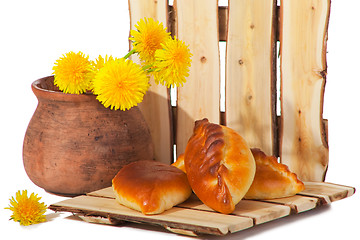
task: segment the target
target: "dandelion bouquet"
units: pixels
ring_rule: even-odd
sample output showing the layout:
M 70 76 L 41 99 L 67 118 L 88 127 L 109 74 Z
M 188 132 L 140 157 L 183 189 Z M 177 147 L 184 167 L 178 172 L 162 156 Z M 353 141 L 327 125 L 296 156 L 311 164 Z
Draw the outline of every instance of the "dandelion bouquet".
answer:
M 150 18 L 143 18 L 135 25 L 136 29 L 130 31 L 133 49 L 122 58 L 115 58 L 111 56 L 99 57 L 93 61 L 82 52 L 75 53 L 71 52 L 65 54 L 55 62 L 53 69 L 54 79 L 54 83 L 63 93 L 80 94 L 87 92 L 91 92 L 96 95 L 98 100 L 107 108 L 114 110 L 127 110 L 141 102 L 149 87 L 149 77 L 153 76 L 156 84 L 162 84 L 169 88 L 173 86 L 182 86 L 189 74 L 189 68 L 191 64 L 191 54 L 187 45 L 175 37 L 171 37 L 162 24 Z M 140 65 L 128 59 L 133 54 L 138 54 L 142 64 Z

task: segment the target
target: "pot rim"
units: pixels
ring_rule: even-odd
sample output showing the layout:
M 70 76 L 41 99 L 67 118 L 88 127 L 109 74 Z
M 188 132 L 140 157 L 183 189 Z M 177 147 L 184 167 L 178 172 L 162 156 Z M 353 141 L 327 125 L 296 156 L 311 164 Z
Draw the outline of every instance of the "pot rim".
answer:
M 41 86 L 42 82 L 45 86 L 45 81 L 53 81 L 55 75 L 51 75 L 35 80 L 31 85 L 32 90 L 37 98 L 41 98 L 45 99 L 63 101 L 89 101 L 97 97 L 92 93 L 74 94 L 65 93 L 61 91 L 58 91 L 45 88 Z

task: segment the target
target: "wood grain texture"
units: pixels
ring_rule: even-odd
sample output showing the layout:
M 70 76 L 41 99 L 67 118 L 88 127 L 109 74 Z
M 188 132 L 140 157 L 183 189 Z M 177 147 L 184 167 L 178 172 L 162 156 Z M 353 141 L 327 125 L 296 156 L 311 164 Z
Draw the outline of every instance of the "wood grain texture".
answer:
M 318 198 L 301 196 L 299 195 L 289 197 L 276 199 L 264 200 L 267 202 L 282 204 L 290 207 L 293 212 L 299 213 L 313 209 L 317 206 L 319 202 Z
M 111 187 L 102 189 L 88 194 L 63 201 L 50 205 L 49 208 L 55 211 L 59 211 L 70 212 L 84 216 L 86 221 L 109 224 L 119 224 L 123 221 L 156 225 L 162 226 L 172 232 L 193 236 L 201 234 L 224 235 L 230 233 L 239 231 L 292 214 L 296 214 L 313 209 L 322 205 L 331 203 L 353 195 L 355 191 L 354 187 L 343 186 L 330 183 L 318 182 L 305 182 L 306 189 L 303 192 L 291 197 L 262 201 L 242 200 L 236 207 L 235 211 L 229 215 L 218 213 L 205 205 L 193 194 L 187 201 L 169 210 L 157 215 L 145 215 L 139 212 L 123 206 L 117 203 Z
M 226 41 L 227 39 L 227 35 L 228 15 L 228 7 L 226 6 L 220 6 L 218 7 L 218 11 L 219 35 L 219 41 Z M 173 33 L 174 31 L 175 33 L 176 25 L 176 21 L 175 16 L 174 9 L 172 5 L 169 5 L 169 27 Z
M 149 127 L 153 142 L 155 158 L 158 161 L 165 163 L 172 163 L 173 154 L 172 120 L 170 98 L 169 90 L 165 86 L 156 84 L 151 76 L 150 82 L 151 86 L 145 96 L 143 102 L 138 105 Z M 163 23 L 167 28 L 168 18 L 168 1 L 164 0 L 129 0 L 130 24 L 130 28 L 134 29 L 137 22 L 145 17 L 153 19 Z M 137 55 L 132 55 L 131 58 L 134 62 L 141 63 Z
M 146 215 L 123 206 L 117 203 L 115 199 L 86 196 L 79 196 L 79 197 L 63 201 L 58 204 L 54 204 L 51 208 L 59 211 L 67 209 L 74 213 L 97 216 L 118 220 L 140 223 L 150 223 L 157 225 L 168 226 L 172 228 L 179 229 L 179 228 L 190 231 L 198 231 L 200 228 L 202 233 L 217 235 L 223 235 L 231 232 L 235 232 L 252 226 L 252 221 L 250 218 L 246 218 L 229 215 L 220 214 L 213 212 L 196 211 L 189 209 L 183 209 L 175 207 L 161 214 L 155 215 Z
M 335 184 L 330 183 L 318 182 L 304 182 L 305 186 L 306 186 L 305 190 L 300 193 L 303 195 L 312 196 L 316 196 L 322 198 L 323 201 L 327 203 L 333 202 L 339 200 L 352 196 L 355 192 L 355 188 L 351 187 L 343 186 Z
M 281 62 L 281 111 L 280 144 L 280 155 L 282 163 L 288 165 L 291 171 L 295 172 L 302 181 L 323 181 L 325 177 L 326 171 L 328 164 L 328 146 L 325 136 L 325 128 L 323 124 L 322 115 L 325 82 L 326 80 L 326 52 L 327 30 L 329 18 L 330 6 L 330 0 L 313 0 L 295 1 L 287 0 L 281 2 L 280 11 L 280 42 L 281 46 L 280 50 Z
M 254 219 L 255 226 L 256 225 L 257 225 L 277 219 L 290 215 L 292 209 L 288 206 L 277 204 L 268 203 L 263 201 L 242 200 L 239 203 L 236 207 L 234 214 L 236 215 L 249 217 L 253 219 Z
M 190 75 L 183 87 L 178 88 L 177 98 L 177 118 L 176 135 L 177 155 L 183 153 L 188 140 L 193 132 L 194 121 L 207 117 L 210 122 L 219 123 L 220 113 L 220 79 L 219 48 L 218 25 L 218 9 L 217 0 L 176 0 L 174 4 L 175 13 L 177 25 L 177 34 L 178 38 L 188 44 L 193 56 L 190 71 Z
M 256 225 L 277 219 L 286 216 L 290 214 L 291 208 L 287 206 L 280 204 L 276 204 L 268 203 L 264 201 L 242 200 L 236 205 L 236 208 L 232 214 L 238 216 L 247 217 L 253 219 Z M 201 210 L 205 211 L 216 212 L 204 204 L 198 199 L 196 197 L 192 197 L 194 198 L 179 205 L 181 207 L 185 208 Z
M 275 27 L 277 22 L 275 17 L 276 9 L 276 1 L 260 0 L 261 1 L 244 0 L 240 1 L 230 1 L 229 6 L 226 58 L 226 108 L 225 113 L 226 117 L 226 125 L 232 128 L 245 138 L 251 147 L 261 148 L 266 154 L 271 155 L 276 154 L 276 76 L 276 44 Z

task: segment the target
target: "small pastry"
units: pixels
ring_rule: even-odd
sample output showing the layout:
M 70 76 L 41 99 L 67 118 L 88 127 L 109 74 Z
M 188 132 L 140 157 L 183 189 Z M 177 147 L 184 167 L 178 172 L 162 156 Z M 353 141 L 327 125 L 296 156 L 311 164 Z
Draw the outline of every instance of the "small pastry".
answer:
M 255 159 L 256 165 L 256 171 L 254 180 L 249 190 L 244 197 L 247 199 L 268 199 L 281 198 L 295 195 L 296 193 L 300 192 L 305 189 L 303 182 L 300 181 L 295 173 L 290 172 L 287 166 L 278 162 L 276 158 L 272 156 L 268 156 L 263 152 L 259 149 L 255 148 L 251 150 Z
M 184 163 L 184 153 L 180 154 L 176 161 L 172 164 L 170 164 L 178 168 L 184 172 L 186 173 L 186 171 Z
M 144 214 L 159 214 L 186 200 L 191 195 L 192 191 L 184 172 L 173 166 L 154 161 L 146 160 L 131 163 L 123 167 L 112 180 L 112 185 L 117 201 L 121 204 L 125 206 L 141 212 Z
M 234 211 L 236 205 L 243 197 L 249 189 L 255 174 L 255 162 L 249 147 L 243 138 L 233 130 L 227 127 L 221 125 L 210 123 L 206 118 L 195 122 L 194 132 L 187 144 L 184 156 L 184 163 L 186 172 L 190 185 L 197 196 L 201 201 L 209 207 L 219 212 L 228 214 Z

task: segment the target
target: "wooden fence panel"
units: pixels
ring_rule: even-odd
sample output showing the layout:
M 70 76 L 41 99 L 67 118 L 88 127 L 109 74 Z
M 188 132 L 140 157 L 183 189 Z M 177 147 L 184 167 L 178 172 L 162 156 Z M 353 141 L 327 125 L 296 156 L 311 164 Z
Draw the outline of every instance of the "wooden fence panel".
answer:
M 326 72 L 326 52 L 327 30 L 329 18 L 330 6 L 330 0 L 304 0 L 300 1 L 286 0 L 281 2 L 280 11 L 281 26 L 280 29 L 280 41 L 281 47 L 280 51 L 281 61 L 281 117 L 280 140 L 280 156 L 282 163 L 288 165 L 290 169 L 296 173 L 301 180 L 306 181 L 322 181 L 324 180 L 328 162 L 328 145 L 326 141 L 326 130 L 323 124 L 322 112 Z
M 276 13 L 276 0 L 242 0 L 240 1 L 229 1 L 227 44 L 226 61 L 226 105 L 225 111 L 226 125 L 232 128 L 245 138 L 250 146 L 260 148 L 268 155 L 277 154 L 276 123 L 276 26 L 277 22 Z
M 212 122 L 219 123 L 220 113 L 220 71 L 219 48 L 218 25 L 218 0 L 177 0 L 174 4 L 175 8 L 176 22 L 177 29 L 176 35 L 189 46 L 193 55 L 190 71 L 190 75 L 183 87 L 178 88 L 177 97 L 177 118 L 176 135 L 177 155 L 184 152 L 187 142 L 193 131 L 194 121 L 206 117 Z
M 173 156 L 173 146 L 172 125 L 171 108 L 169 91 L 165 86 L 156 84 L 152 77 L 150 81 L 151 85 L 143 101 L 139 106 L 149 126 L 154 146 L 155 160 L 166 163 L 171 163 Z M 137 22 L 145 17 L 154 19 L 165 24 L 168 22 L 168 0 L 129 0 L 130 24 L 131 29 L 134 29 Z M 136 62 L 141 63 L 136 55 L 132 55 L 132 60 Z
M 166 1 L 130 0 L 131 29 L 140 18 L 150 17 L 169 24 L 174 36 L 188 44 L 193 54 L 189 77 L 183 87 L 177 88 L 177 104 L 175 111 L 171 111 L 169 92 L 164 86 L 153 85 L 140 106 L 149 124 L 155 145 L 156 159 L 165 162 L 171 162 L 174 141 L 179 155 L 184 152 L 187 142 L 193 131 L 194 121 L 205 117 L 215 123 L 220 123 L 220 73 L 219 38 L 227 41 L 226 60 L 226 88 L 225 94 L 226 104 L 223 123 L 239 132 L 248 141 L 250 146 L 260 148 L 268 154 L 279 155 L 282 161 L 304 181 L 323 181 L 328 163 L 327 122 L 322 119 L 322 111 L 326 72 L 326 45 L 330 6 L 330 0 L 281 1 L 279 22 L 276 0 L 247 0 L 229 1 L 229 7 L 218 7 L 218 0 L 175 0 L 169 11 Z M 276 93 L 276 42 L 278 38 L 280 42 L 281 70 L 281 116 L 277 122 L 276 109 L 277 104 Z

